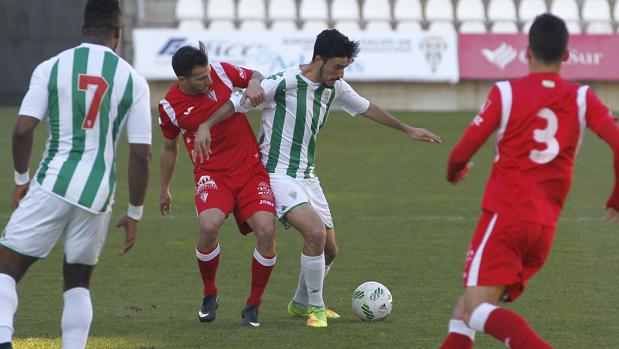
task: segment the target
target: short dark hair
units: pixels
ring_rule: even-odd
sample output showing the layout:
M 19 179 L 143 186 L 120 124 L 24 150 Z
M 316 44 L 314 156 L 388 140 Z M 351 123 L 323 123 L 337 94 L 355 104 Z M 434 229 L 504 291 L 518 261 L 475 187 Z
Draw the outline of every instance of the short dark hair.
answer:
M 86 33 L 92 35 L 109 35 L 121 28 L 121 16 L 122 14 L 118 0 L 90 0 L 85 4 L 84 17 L 84 23 L 83 23 Z
M 347 57 L 352 63 L 359 52 L 359 41 L 352 41 L 336 29 L 328 29 L 321 32 L 317 37 L 315 42 L 312 60 L 313 61 L 316 56 L 320 56 L 324 61 L 334 57 Z
M 545 13 L 536 17 L 529 31 L 529 46 L 534 56 L 546 64 L 556 63 L 561 61 L 567 48 L 569 35 L 565 22 L 560 18 L 549 13 Z
M 208 64 L 208 57 L 204 43 L 200 40 L 198 48 L 191 46 L 184 46 L 178 49 L 174 54 L 172 58 L 172 67 L 177 77 L 187 77 L 191 76 L 192 70 L 197 66 L 204 66 Z

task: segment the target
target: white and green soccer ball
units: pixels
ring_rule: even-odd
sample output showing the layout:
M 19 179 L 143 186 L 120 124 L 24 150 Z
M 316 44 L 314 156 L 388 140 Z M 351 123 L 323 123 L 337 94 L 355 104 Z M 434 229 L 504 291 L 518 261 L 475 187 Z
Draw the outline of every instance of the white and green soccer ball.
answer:
M 392 296 L 389 290 L 382 284 L 374 281 L 370 281 L 362 284 L 354 291 L 352 299 L 352 309 L 355 315 L 364 321 L 377 321 L 382 320 L 390 314 L 392 310 Z

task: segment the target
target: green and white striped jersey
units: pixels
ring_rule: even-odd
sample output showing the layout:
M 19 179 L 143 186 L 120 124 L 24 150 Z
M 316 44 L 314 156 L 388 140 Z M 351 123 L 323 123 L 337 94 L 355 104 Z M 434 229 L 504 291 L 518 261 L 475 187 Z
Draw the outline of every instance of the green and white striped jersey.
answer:
M 266 100 L 261 106 L 263 110 L 262 115 L 259 143 L 261 151 L 261 158 L 268 172 L 282 174 L 298 179 L 315 177 L 315 159 L 316 139 L 320 130 L 326 123 L 330 109 L 334 104 L 342 108 L 352 116 L 365 112 L 369 106 L 370 102 L 356 93 L 349 84 L 340 79 L 331 88 L 319 83 L 315 83 L 303 76 L 299 66 L 292 66 L 281 72 L 264 79 L 261 84 L 266 96 Z M 237 93 L 230 97 L 238 112 L 245 112 L 251 108 L 249 101 L 240 106 L 241 94 Z
M 149 100 L 149 89 L 145 79 L 108 47 L 84 43 L 77 47 L 66 50 L 39 65 L 33 73 L 29 87 L 18 114 L 42 119 L 47 113 L 49 135 L 41 163 L 33 179 L 33 185 L 40 185 L 43 189 L 93 213 L 103 213 L 111 210 L 115 186 L 115 150 L 120 132 L 126 124 L 129 143 L 151 144 L 151 118 Z

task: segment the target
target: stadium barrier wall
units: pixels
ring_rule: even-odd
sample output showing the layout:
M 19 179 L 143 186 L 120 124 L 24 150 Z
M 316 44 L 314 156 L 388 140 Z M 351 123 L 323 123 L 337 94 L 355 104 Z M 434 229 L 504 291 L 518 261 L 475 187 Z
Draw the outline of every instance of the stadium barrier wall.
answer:
M 348 68 L 345 77 L 358 92 L 389 110 L 432 111 L 476 111 L 484 102 L 492 83 L 496 80 L 520 77 L 527 73 L 524 55 L 526 48 L 526 34 L 466 34 L 422 32 L 415 34 L 391 33 L 360 33 L 348 33 L 352 39 L 361 40 L 361 52 L 355 63 Z M 277 72 L 287 66 L 309 62 L 316 33 L 289 33 L 186 31 L 175 29 L 135 29 L 133 35 L 135 67 L 150 80 L 152 104 L 156 106 L 175 78 L 170 64 L 172 54 L 181 46 L 203 40 L 207 45 L 211 60 L 222 60 L 257 69 L 266 74 Z M 605 103 L 615 110 L 619 109 L 619 70 L 612 67 L 619 54 L 619 35 L 572 35 L 570 41 L 571 58 L 565 66 L 565 76 L 591 85 Z

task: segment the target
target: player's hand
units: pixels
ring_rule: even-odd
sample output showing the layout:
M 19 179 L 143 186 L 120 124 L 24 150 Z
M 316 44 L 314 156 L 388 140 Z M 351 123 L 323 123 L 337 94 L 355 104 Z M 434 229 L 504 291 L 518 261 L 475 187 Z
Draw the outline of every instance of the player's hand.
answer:
M 441 143 L 443 138 L 425 129 L 421 128 L 408 127 L 406 131 L 410 138 L 414 140 L 433 143 Z
M 204 124 L 201 124 L 198 129 L 196 133 L 194 141 L 194 145 L 193 160 L 194 164 L 203 162 L 209 160 L 211 152 L 211 138 L 210 127 Z
M 614 208 L 610 207 L 609 209 L 608 207 L 607 213 L 602 219 L 612 224 L 618 224 L 619 222 L 619 211 Z
M 29 183 L 21 185 L 16 185 L 14 191 L 12 201 L 12 210 L 15 210 L 18 206 L 20 202 L 24 197 L 28 191 L 29 187 Z
M 458 172 L 454 178 L 448 178 L 448 180 L 451 184 L 456 185 L 460 182 L 467 178 L 469 170 L 473 168 L 474 164 L 473 162 L 468 162 L 466 166 L 461 170 Z
M 248 86 L 245 90 L 240 102 L 242 106 L 246 99 L 249 99 L 252 105 L 252 107 L 256 107 L 264 101 L 266 97 L 263 90 L 261 84 L 256 80 L 250 80 Z
M 138 225 L 138 221 L 135 220 L 125 215 L 125 216 L 121 217 L 116 225 L 117 229 L 121 227 L 125 229 L 125 242 L 119 251 L 118 255 L 121 256 L 127 252 L 134 246 L 137 234 Z
M 171 196 L 170 192 L 168 190 L 164 191 L 161 191 L 160 196 L 160 212 L 162 216 L 166 216 L 164 215 L 169 214 L 172 212 L 171 200 Z

